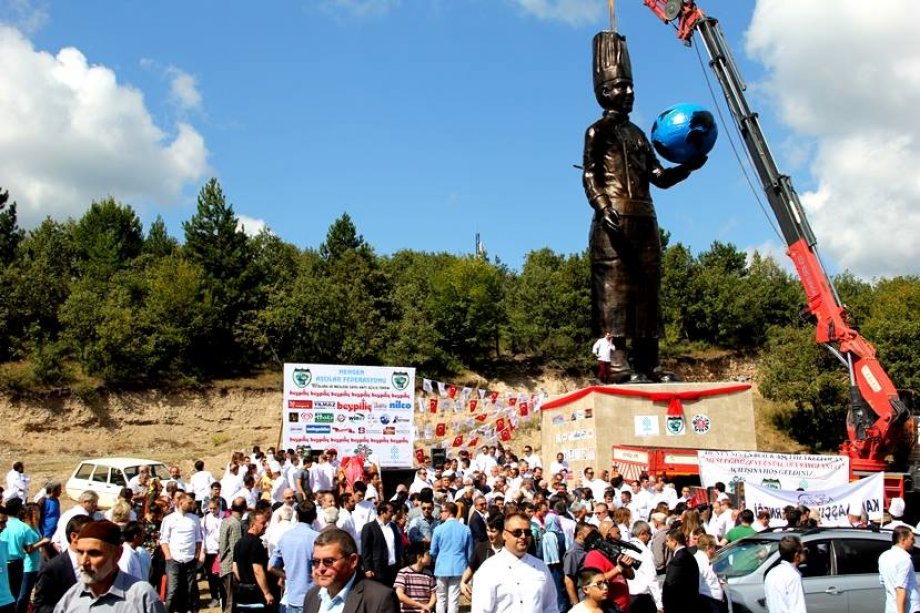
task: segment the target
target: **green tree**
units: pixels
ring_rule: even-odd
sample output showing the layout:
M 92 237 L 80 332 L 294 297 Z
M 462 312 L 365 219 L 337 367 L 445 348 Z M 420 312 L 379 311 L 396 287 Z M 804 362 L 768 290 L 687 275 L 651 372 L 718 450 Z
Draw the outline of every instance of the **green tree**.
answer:
M 692 292 L 700 287 L 696 280 L 699 273 L 699 265 L 689 249 L 680 242 L 663 250 L 662 262 L 661 310 L 666 343 L 672 344 L 691 340 L 691 307 L 700 298 Z
M 183 252 L 191 262 L 201 267 L 205 277 L 205 290 L 214 313 L 208 319 L 214 326 L 195 339 L 191 350 L 202 374 L 227 374 L 244 371 L 251 367 L 254 360 L 253 350 L 238 337 L 242 332 L 244 323 L 260 305 L 261 295 L 258 290 L 257 273 L 254 263 L 252 247 L 248 238 L 238 227 L 238 218 L 226 199 L 218 181 L 212 178 L 200 191 L 196 213 L 183 226 L 185 237 Z
M 869 315 L 863 320 L 862 333 L 876 347 L 881 364 L 897 387 L 920 390 L 920 277 L 897 277 L 878 281 L 872 293 L 872 300 Z
M 265 304 L 244 327 L 248 342 L 258 349 L 264 360 L 280 364 L 290 359 L 298 338 L 297 323 L 299 316 L 296 298 L 292 294 L 292 289 L 296 284 L 305 256 L 294 246 L 267 231 L 262 231 L 251 241 L 255 255 L 254 263 L 261 281 L 261 290 L 265 295 Z M 312 259 L 318 263 L 318 256 Z M 306 275 L 313 275 L 312 270 Z
M 63 224 L 47 219 L 39 226 L 27 234 L 18 251 L 16 259 L 2 274 L 4 290 L 0 296 L 0 312 L 5 313 L 4 332 L 6 339 L 0 349 L 3 359 L 22 358 L 31 353 L 37 344 L 46 345 L 57 341 L 61 331 L 58 311 L 69 295 L 72 281 L 76 274 L 72 231 L 73 223 Z
M 143 252 L 156 259 L 172 255 L 178 250 L 178 241 L 169 235 L 164 221 L 159 214 L 152 223 L 144 240 L 143 247 Z
M 766 330 L 772 325 L 785 325 L 796 321 L 798 304 L 801 300 L 801 293 L 796 284 L 772 259 L 763 257 L 755 252 L 748 264 L 746 254 L 732 245 L 715 242 L 710 249 L 702 253 L 694 264 L 685 248 L 676 246 L 666 253 L 664 263 L 667 284 L 663 299 L 663 310 L 667 318 L 668 340 L 675 340 L 683 336 L 689 340 L 734 349 L 753 349 L 761 346 L 766 341 Z
M 428 298 L 429 310 L 435 326 L 442 338 L 442 350 L 457 358 L 464 365 L 474 365 L 484 363 L 489 355 L 497 357 L 500 326 L 504 325 L 504 313 L 502 306 L 505 278 L 504 272 L 490 262 L 474 257 L 462 257 L 454 260 L 434 273 L 431 282 L 431 293 Z
M 334 221 L 327 232 L 326 240 L 321 245 L 319 249 L 320 256 L 327 261 L 334 261 L 347 252 L 358 252 L 365 256 L 370 248 L 362 236 L 357 233 L 357 229 L 347 212 Z
M 393 315 L 388 328 L 388 341 L 383 349 L 382 360 L 387 364 L 412 365 L 428 373 L 448 372 L 459 366 L 455 359 L 442 351 L 441 346 L 443 339 L 428 310 L 428 297 L 431 291 L 431 279 L 437 270 L 456 257 L 443 253 L 435 254 L 411 251 L 400 251 L 383 260 L 382 267 L 391 288 Z
M 511 283 L 504 302 L 508 320 L 509 339 L 514 350 L 556 361 L 559 365 L 570 366 L 581 362 L 591 341 L 590 264 L 585 253 L 565 257 L 546 248 L 528 253 L 520 275 Z
M 88 210 L 73 227 L 73 243 L 77 259 L 77 267 L 81 275 L 107 280 L 111 275 L 127 266 L 136 257 L 141 253 L 143 238 L 141 223 L 131 206 L 118 204 L 114 199 L 109 198 L 100 202 L 93 202 Z
M 15 201 L 9 203 L 9 193 L 0 187 L 0 268 L 9 264 L 14 260 L 17 250 L 23 239 L 25 234 L 23 230 L 18 226 L 17 215 L 17 205 Z
M 795 327 L 788 326 L 771 329 L 766 347 L 760 361 L 760 389 L 766 398 L 790 404 L 790 409 L 775 415 L 775 425 L 795 439 L 816 451 L 835 451 L 846 437 L 847 387 L 847 374 L 840 364 L 826 349 L 815 342 L 813 328 L 809 326 Z

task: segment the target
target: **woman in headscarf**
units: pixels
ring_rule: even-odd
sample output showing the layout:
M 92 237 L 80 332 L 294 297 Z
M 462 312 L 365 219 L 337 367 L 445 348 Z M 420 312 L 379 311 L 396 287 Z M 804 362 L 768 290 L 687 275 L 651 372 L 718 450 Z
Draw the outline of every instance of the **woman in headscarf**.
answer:
M 562 560 L 564 553 L 564 542 L 557 516 L 551 513 L 546 515 L 544 520 L 545 532 L 542 537 L 542 559 L 549 569 L 555 585 L 559 610 L 564 612 L 568 607 L 568 600 L 564 584 L 564 576 Z

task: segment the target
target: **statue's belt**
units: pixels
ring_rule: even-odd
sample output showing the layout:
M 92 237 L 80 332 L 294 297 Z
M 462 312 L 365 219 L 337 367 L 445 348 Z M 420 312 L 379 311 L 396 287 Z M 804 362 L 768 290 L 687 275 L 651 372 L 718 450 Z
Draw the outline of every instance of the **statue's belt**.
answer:
M 609 200 L 614 210 L 621 216 L 655 217 L 656 215 L 653 203 L 648 200 L 643 200 L 619 198 L 610 198 Z M 600 218 L 600 211 L 597 212 L 596 218 Z

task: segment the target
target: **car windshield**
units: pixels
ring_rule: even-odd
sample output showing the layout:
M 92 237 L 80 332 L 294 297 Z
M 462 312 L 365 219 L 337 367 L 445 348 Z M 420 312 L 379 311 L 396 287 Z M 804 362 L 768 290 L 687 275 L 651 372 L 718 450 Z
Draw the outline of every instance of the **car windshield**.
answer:
M 169 472 L 166 466 L 160 463 L 156 463 L 147 465 L 149 469 L 150 477 L 164 480 L 169 478 Z M 129 466 L 124 469 L 124 472 L 129 480 L 138 474 L 140 466 Z
M 713 569 L 718 576 L 728 578 L 745 576 L 753 572 L 762 565 L 767 558 L 777 550 L 779 540 L 754 540 L 749 538 L 735 543 L 720 551 L 713 561 Z

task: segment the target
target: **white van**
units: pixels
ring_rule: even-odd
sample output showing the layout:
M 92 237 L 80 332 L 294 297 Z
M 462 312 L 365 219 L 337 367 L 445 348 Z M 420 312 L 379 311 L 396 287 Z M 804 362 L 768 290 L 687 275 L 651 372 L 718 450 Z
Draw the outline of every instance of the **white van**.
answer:
M 80 463 L 65 485 L 65 489 L 68 496 L 75 500 L 85 491 L 90 490 L 96 492 L 99 496 L 99 508 L 109 508 L 115 503 L 121 490 L 128 486 L 129 480 L 137 474 L 141 466 L 148 466 L 150 470 L 150 478 L 159 478 L 162 482 L 170 478 L 167 466 L 161 462 L 145 459 L 116 457 L 85 460 Z

